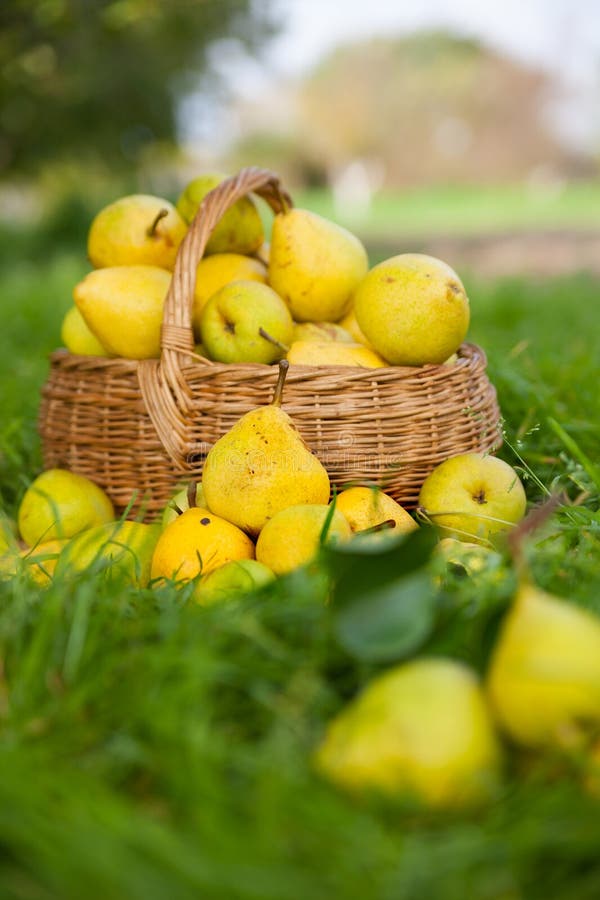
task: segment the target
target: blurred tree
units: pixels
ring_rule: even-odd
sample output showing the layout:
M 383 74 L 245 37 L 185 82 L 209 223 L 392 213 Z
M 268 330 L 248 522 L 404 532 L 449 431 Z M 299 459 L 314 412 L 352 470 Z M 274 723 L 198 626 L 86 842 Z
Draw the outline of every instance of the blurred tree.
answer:
M 236 40 L 251 52 L 274 30 L 269 3 L 254 4 L 251 0 L 32 0 L 2 0 L 0 9 L 0 173 L 32 169 L 40 162 L 65 155 L 81 157 L 99 155 L 113 165 L 133 163 L 146 145 L 158 141 L 171 141 L 176 135 L 176 98 L 210 79 L 210 46 L 220 39 Z

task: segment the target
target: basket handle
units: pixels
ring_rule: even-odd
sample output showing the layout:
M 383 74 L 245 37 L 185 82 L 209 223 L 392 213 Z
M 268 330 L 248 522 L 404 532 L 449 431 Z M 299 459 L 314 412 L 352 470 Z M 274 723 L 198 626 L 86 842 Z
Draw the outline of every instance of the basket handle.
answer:
M 148 412 L 166 452 L 182 471 L 189 471 L 191 467 L 185 453 L 188 429 L 186 422 L 193 398 L 182 371 L 194 350 L 192 316 L 197 268 L 212 232 L 226 211 L 248 193 L 253 192 L 262 197 L 276 214 L 293 206 L 290 196 L 283 188 L 277 175 L 269 170 L 247 166 L 236 175 L 224 180 L 205 196 L 178 250 L 169 289 L 165 300 L 161 334 L 161 360 L 143 360 L 138 363 L 138 376 L 141 392 Z

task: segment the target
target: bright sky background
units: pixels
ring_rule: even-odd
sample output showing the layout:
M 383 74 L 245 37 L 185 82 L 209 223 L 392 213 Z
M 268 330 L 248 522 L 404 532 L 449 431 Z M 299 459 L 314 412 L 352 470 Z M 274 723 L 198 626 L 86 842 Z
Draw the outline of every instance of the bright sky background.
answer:
M 600 0 L 272 0 L 283 27 L 281 32 L 261 54 L 260 61 L 241 59 L 235 48 L 221 44 L 215 54 L 217 65 L 236 95 L 255 98 L 283 77 L 294 77 L 314 66 L 322 56 L 339 44 L 379 35 L 395 35 L 426 28 L 446 28 L 460 34 L 474 37 L 523 61 L 542 65 L 561 73 L 570 91 L 558 117 L 560 129 L 577 143 L 600 131 L 600 111 L 597 107 L 597 87 L 600 80 Z M 200 99 L 191 97 L 184 117 L 189 123 L 204 117 L 193 116 L 193 104 Z M 222 115 L 221 134 L 228 132 L 227 117 Z M 193 129 L 189 127 L 187 136 L 194 138 Z

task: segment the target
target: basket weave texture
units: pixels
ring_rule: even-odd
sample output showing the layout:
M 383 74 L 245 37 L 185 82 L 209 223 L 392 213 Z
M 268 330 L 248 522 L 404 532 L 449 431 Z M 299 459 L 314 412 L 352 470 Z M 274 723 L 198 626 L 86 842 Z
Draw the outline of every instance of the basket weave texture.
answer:
M 201 479 L 204 458 L 212 445 L 248 410 L 270 401 L 278 375 L 277 366 L 214 363 L 194 355 L 192 313 L 196 268 L 216 223 L 233 203 L 251 191 L 263 197 L 276 213 L 291 207 L 291 201 L 273 172 L 249 167 L 216 187 L 204 200 L 180 247 L 164 309 L 160 359 L 140 361 L 79 356 L 60 350 L 52 354 L 48 379 L 42 391 L 39 421 L 44 467 L 64 467 L 89 477 L 105 489 L 119 512 L 130 506 L 132 515 L 155 519 L 177 487 L 192 479 Z M 290 366 L 282 403 L 307 443 L 323 462 L 336 488 L 359 482 L 377 483 L 406 508 L 415 507 L 423 480 L 434 467 L 451 455 L 477 450 L 484 452 L 500 445 L 497 395 L 487 376 L 485 353 L 475 345 L 464 343 L 454 365 L 368 369 L 340 366 Z

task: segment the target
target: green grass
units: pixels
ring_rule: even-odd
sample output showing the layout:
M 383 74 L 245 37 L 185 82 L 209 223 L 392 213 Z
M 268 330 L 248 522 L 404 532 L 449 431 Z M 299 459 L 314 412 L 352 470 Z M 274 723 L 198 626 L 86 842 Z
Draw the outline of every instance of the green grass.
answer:
M 407 806 L 353 801 L 321 781 L 310 767 L 310 754 L 327 720 L 377 667 L 351 658 L 335 641 L 335 610 L 325 603 L 326 584 L 320 572 L 298 574 L 262 594 L 205 610 L 190 604 L 184 591 L 117 588 L 93 574 L 43 590 L 20 578 L 0 584 L 0 896 L 9 900 L 156 900 L 201 897 L 222 900 L 303 900 L 370 898 L 381 900 L 595 900 L 600 894 L 600 806 L 582 789 L 580 760 L 540 756 L 529 760 L 510 752 L 502 796 L 485 810 L 465 815 L 432 815 Z M 473 315 L 471 338 L 484 346 L 505 419 L 504 457 L 520 468 L 531 502 L 538 502 L 550 488 L 562 488 L 580 505 L 559 511 L 550 534 L 531 546 L 533 571 L 545 587 L 600 612 L 600 522 L 597 474 L 600 424 L 598 368 L 593 359 L 598 325 L 599 283 L 583 275 L 543 283 L 518 279 L 487 283 L 466 275 Z M 82 245 L 5 244 L 2 256 L 11 263 L 1 284 L 0 487 L 3 508 L 13 516 L 23 490 L 40 466 L 35 420 L 40 388 L 47 373 L 47 353 L 59 343 L 60 322 L 76 279 L 87 270 Z M 514 587 L 514 571 L 506 564 L 473 581 L 454 573 L 446 579 L 442 614 L 420 650 L 469 660 L 482 672 L 497 623 Z
M 370 241 L 400 235 L 415 237 L 437 234 L 473 235 L 514 230 L 576 229 L 597 228 L 600 224 L 600 182 L 586 183 L 568 183 L 563 186 L 551 187 L 519 185 L 481 186 L 450 185 L 408 189 L 404 192 L 375 194 L 371 207 L 367 212 L 336 209 L 330 192 L 316 190 L 295 194 L 294 199 L 298 206 L 305 207 L 356 229 Z

